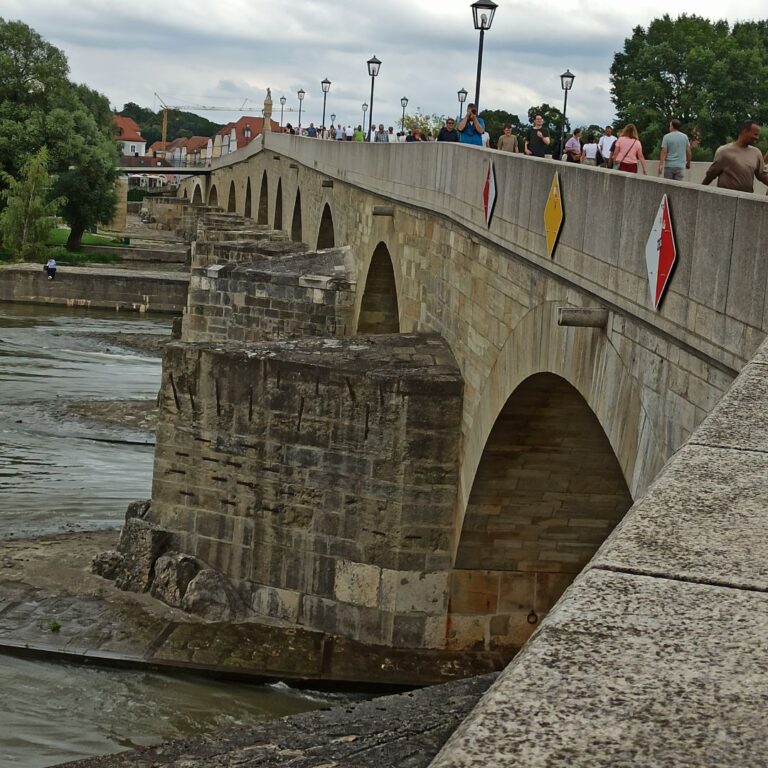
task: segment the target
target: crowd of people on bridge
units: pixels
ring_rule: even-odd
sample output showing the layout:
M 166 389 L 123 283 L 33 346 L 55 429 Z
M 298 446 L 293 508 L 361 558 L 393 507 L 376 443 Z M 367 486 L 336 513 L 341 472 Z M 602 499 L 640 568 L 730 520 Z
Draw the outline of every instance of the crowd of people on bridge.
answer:
M 506 123 L 494 147 L 500 151 L 542 158 L 549 156 L 557 160 L 638 174 L 648 175 L 648 164 L 643 152 L 641 138 L 634 124 L 627 124 L 615 136 L 613 126 L 607 126 L 601 134 L 583 136 L 581 129 L 576 128 L 563 144 L 545 128 L 542 116 L 537 114 L 523 137 L 513 134 L 512 124 Z M 760 126 L 755 120 L 746 120 L 739 128 L 736 140 L 719 148 L 702 181 L 705 185 L 717 180 L 718 188 L 753 192 L 755 178 L 768 186 L 768 153 L 764 157 L 756 145 L 760 135 Z M 382 123 L 369 129 L 371 143 L 454 142 L 490 148 L 490 138 L 483 119 L 479 115 L 475 104 L 470 103 L 464 115 L 457 118 L 448 117 L 436 136 L 418 127 L 396 132 L 391 125 L 387 130 Z M 680 120 L 672 119 L 662 140 L 658 163 L 658 175 L 670 181 L 686 181 L 686 172 L 691 168 L 692 148 L 699 142 L 697 137 L 691 138 L 682 131 Z M 297 131 L 288 123 L 286 131 L 311 137 L 342 141 L 367 141 L 363 126 L 331 126 L 327 129 L 316 128 L 311 122 L 309 128 Z

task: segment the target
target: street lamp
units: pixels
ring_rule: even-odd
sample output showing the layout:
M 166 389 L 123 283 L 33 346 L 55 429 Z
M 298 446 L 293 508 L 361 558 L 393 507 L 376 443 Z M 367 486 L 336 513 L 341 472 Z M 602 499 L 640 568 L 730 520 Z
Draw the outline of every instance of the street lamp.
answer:
M 326 77 L 321 83 L 323 94 L 324 101 L 323 102 L 323 111 L 321 127 L 321 138 L 325 138 L 324 134 L 325 132 L 325 124 L 326 106 L 327 94 L 331 85 L 331 83 Z
M 497 4 L 491 0 L 478 0 L 471 5 L 473 16 L 474 28 L 480 31 L 477 73 L 475 97 L 475 107 L 479 114 L 479 104 L 483 49 L 484 35 L 486 30 L 490 30 L 497 6 Z
M 365 132 L 365 116 L 368 109 L 368 104 L 363 102 L 362 106 L 363 118 L 362 124 L 363 132 Z
M 381 62 L 375 55 L 367 61 L 368 72 L 371 79 L 371 85 L 370 108 L 369 117 L 368 142 L 372 141 L 371 134 L 373 114 L 374 86 L 375 77 L 378 76 L 381 64 Z
M 279 102 L 280 100 L 281 108 L 281 115 L 280 126 L 282 129 L 283 125 L 284 108 L 287 101 L 287 99 L 285 96 L 281 96 Z
M 299 135 L 302 135 L 301 130 L 301 118 L 302 106 L 303 100 L 306 94 L 306 93 L 302 88 L 298 92 L 299 105 L 298 126 L 299 131 Z
M 330 116 L 330 120 L 332 125 L 332 128 L 335 123 L 336 118 L 336 114 L 331 114 Z
M 463 88 L 457 92 L 459 104 L 460 104 L 460 108 L 459 121 L 461 121 L 463 113 L 463 106 L 467 98 L 468 94 L 467 90 Z
M 572 88 L 575 75 L 568 69 L 564 73 L 560 75 L 561 83 L 561 87 L 564 92 L 564 103 L 560 135 L 560 153 L 561 157 L 564 148 L 563 143 L 564 139 L 566 118 L 567 100 L 568 93 Z
M 402 97 L 401 99 L 402 113 L 401 130 L 403 134 L 405 132 L 404 125 L 405 115 L 405 111 L 408 104 L 408 97 Z

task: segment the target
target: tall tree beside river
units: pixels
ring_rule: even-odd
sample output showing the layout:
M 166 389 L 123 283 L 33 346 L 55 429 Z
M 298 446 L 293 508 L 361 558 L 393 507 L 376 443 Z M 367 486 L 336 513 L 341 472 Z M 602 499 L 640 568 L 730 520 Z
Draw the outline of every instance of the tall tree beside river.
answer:
M 738 123 L 751 117 L 764 124 L 768 121 L 768 21 L 753 21 L 738 23 L 731 28 L 726 20 L 713 22 L 697 16 L 683 15 L 675 19 L 665 15 L 650 24 L 647 29 L 638 26 L 625 42 L 623 51 L 616 54 L 611 69 L 612 96 L 620 124 L 632 123 L 636 125 L 648 152 L 658 145 L 671 119 L 676 118 L 682 121 L 685 130 L 700 137 L 702 146 L 712 151 L 735 137 Z
M 67 201 L 61 212 L 71 231 L 68 248 L 78 250 L 82 235 L 88 227 L 107 222 L 112 218 L 116 202 L 115 184 L 118 156 L 108 99 L 85 86 L 73 84 L 68 78 L 69 70 L 65 55 L 23 22 L 0 19 L 0 165 L 11 177 L 18 178 L 22 166 L 44 146 L 48 151 L 50 172 L 57 177 L 51 194 L 55 197 L 65 196 Z

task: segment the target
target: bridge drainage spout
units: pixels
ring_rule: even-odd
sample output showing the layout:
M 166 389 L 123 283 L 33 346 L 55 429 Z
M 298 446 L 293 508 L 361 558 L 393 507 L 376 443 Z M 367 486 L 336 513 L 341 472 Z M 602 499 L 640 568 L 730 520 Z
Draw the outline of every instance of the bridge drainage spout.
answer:
M 595 308 L 558 307 L 558 313 L 557 322 L 559 326 L 576 327 L 605 328 L 608 322 L 609 312 L 607 309 Z

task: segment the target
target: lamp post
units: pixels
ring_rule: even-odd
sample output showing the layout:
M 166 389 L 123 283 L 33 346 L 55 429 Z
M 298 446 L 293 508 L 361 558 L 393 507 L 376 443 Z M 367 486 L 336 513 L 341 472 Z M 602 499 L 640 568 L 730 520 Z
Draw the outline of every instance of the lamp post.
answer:
M 564 73 L 560 75 L 561 83 L 561 87 L 564 92 L 564 103 L 560 135 L 560 155 L 562 158 L 562 153 L 564 148 L 563 143 L 564 139 L 566 118 L 567 100 L 568 93 L 572 88 L 575 75 L 568 69 Z
M 479 114 L 481 76 L 484 35 L 486 30 L 490 30 L 495 13 L 497 8 L 497 4 L 491 0 L 478 0 L 471 5 L 473 16 L 474 28 L 480 32 L 475 97 L 474 104 Z
M 335 123 L 336 118 L 336 114 L 334 113 L 333 112 L 330 116 L 331 126 L 333 127 Z
M 302 106 L 303 100 L 306 94 L 306 93 L 302 88 L 298 92 L 299 105 L 298 126 L 299 131 L 299 135 L 302 135 L 301 130 L 301 118 Z
M 405 133 L 404 123 L 405 117 L 405 111 L 408 104 L 408 97 L 401 97 L 402 114 L 401 129 L 402 133 Z
M 369 117 L 368 142 L 372 141 L 371 133 L 372 131 L 374 88 L 375 77 L 378 76 L 381 64 L 381 62 L 375 55 L 367 61 L 368 72 L 371 79 L 371 85 L 370 108 Z
M 325 138 L 325 124 L 326 106 L 327 94 L 331 85 L 331 83 L 326 77 L 321 83 L 323 94 L 324 101 L 323 102 L 323 112 L 321 126 L 321 138 Z
M 460 104 L 459 122 L 462 118 L 463 112 L 463 106 L 466 101 L 468 94 L 467 90 L 463 88 L 457 92 L 459 104 Z
M 285 96 L 281 96 L 279 102 L 280 100 L 281 108 L 281 113 L 280 126 L 282 129 L 283 125 L 284 108 L 287 101 L 287 99 Z
M 365 133 L 365 116 L 368 109 L 368 104 L 364 102 L 362 105 L 363 119 L 362 123 L 363 133 Z

